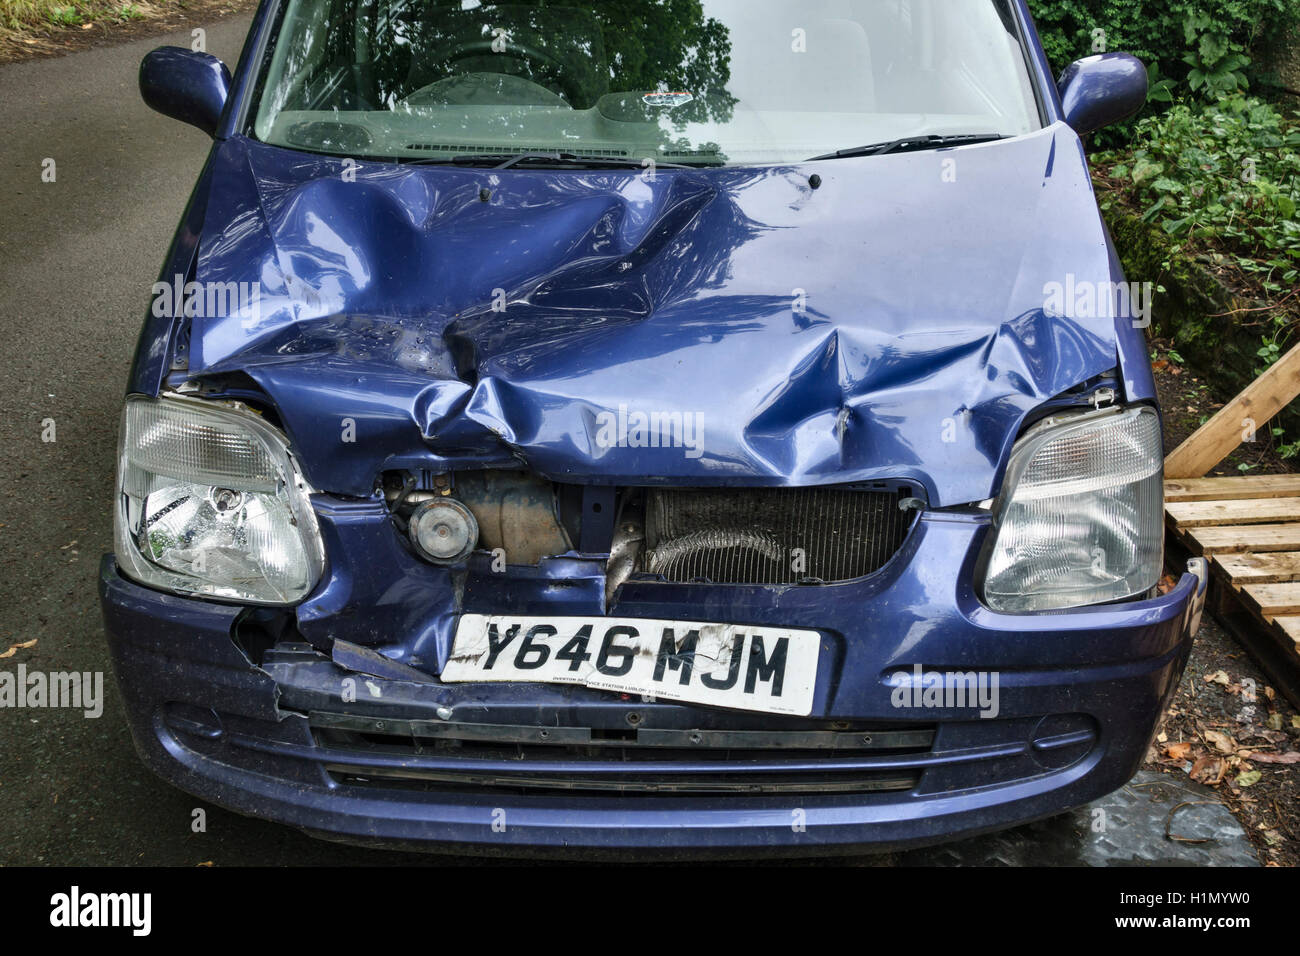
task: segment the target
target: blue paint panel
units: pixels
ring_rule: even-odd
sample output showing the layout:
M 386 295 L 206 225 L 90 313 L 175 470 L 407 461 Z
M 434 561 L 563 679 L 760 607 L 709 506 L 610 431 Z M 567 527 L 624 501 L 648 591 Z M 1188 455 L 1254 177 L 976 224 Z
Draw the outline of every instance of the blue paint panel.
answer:
M 502 171 L 361 163 L 354 182 L 344 182 L 342 162 L 233 138 L 215 147 L 210 198 L 195 277 L 204 282 L 261 282 L 258 312 L 192 320 L 190 377 L 245 371 L 270 395 L 300 449 L 313 485 L 331 493 L 368 495 L 378 472 L 394 462 L 442 469 L 520 461 L 556 480 L 609 484 L 658 480 L 697 484 L 806 485 L 900 477 L 920 481 L 936 505 L 989 498 L 1020 424 L 1039 403 L 1117 366 L 1117 352 L 1141 353 L 1141 336 L 1105 317 L 1061 318 L 1044 313 L 1046 284 L 1113 280 L 1104 231 L 1075 134 L 1060 124 L 1016 140 L 945 151 L 820 163 L 821 189 L 807 186 L 812 167 L 662 171 L 650 183 L 635 171 Z M 601 415 L 621 408 L 698 414 L 703 454 L 685 457 L 678 449 L 604 448 L 597 440 Z M 345 416 L 357 420 L 357 442 L 341 446 L 336 439 Z M 956 160 L 956 183 L 942 175 L 948 159 Z M 1041 177 L 1055 149 L 1054 173 Z

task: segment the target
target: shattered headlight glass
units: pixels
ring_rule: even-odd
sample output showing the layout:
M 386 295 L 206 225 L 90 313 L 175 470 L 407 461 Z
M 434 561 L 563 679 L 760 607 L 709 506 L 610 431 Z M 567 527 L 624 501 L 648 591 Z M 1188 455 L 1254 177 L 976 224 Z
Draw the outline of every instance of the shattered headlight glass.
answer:
M 143 584 L 175 592 L 261 604 L 289 604 L 302 600 L 317 583 L 323 568 L 323 549 L 307 486 L 280 432 L 246 409 L 190 399 L 132 397 L 126 401 L 122 425 L 115 521 L 116 559 L 124 573 Z
M 1112 602 L 1141 594 L 1157 584 L 1163 563 L 1163 453 L 1158 415 L 1152 407 L 1136 406 L 1049 420 L 1026 433 L 1013 450 L 1002 494 L 994 509 L 994 542 L 984 573 L 983 600 L 992 610 L 1024 613 Z

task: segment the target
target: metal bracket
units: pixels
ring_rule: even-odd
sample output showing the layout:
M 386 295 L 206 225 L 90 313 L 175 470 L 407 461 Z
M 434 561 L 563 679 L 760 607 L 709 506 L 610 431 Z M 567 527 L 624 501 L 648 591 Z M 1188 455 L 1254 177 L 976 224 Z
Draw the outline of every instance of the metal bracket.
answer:
M 1187 571 L 1198 579 L 1198 584 L 1188 612 L 1188 637 L 1194 637 L 1199 630 L 1205 605 L 1209 581 L 1209 568 L 1207 560 L 1203 557 L 1193 557 L 1188 560 Z
M 1094 408 L 1099 409 L 1116 403 L 1117 399 L 1117 395 L 1115 389 L 1106 385 L 1097 389 L 1092 395 L 1090 401 Z

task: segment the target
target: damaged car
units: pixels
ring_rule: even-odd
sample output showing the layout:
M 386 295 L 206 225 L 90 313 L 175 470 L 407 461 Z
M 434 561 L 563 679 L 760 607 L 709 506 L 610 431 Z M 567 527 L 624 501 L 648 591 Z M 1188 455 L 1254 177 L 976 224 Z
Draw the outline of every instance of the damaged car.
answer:
M 1092 190 L 1082 137 L 1141 108 L 1148 75 L 1132 56 L 1101 53 L 1053 78 L 1023 0 L 671 0 L 653 3 L 444 0 L 262 0 L 234 74 L 210 54 L 165 46 L 143 60 L 139 85 L 149 106 L 208 132 L 214 141 L 152 293 L 124 402 L 115 508 L 115 553 L 103 558 L 99 589 L 117 679 L 140 757 L 165 780 L 209 802 L 336 840 L 395 847 L 739 854 L 898 848 L 976 834 L 1063 812 L 1120 788 L 1137 769 L 1186 662 L 1205 595 L 1202 563 L 1162 583 L 1162 428 L 1142 330 L 1148 311 L 1123 275 Z

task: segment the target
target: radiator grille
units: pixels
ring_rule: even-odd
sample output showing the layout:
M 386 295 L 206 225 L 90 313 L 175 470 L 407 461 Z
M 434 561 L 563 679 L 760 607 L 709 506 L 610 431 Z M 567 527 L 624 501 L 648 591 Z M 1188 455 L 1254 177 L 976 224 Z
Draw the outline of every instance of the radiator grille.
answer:
M 896 491 L 811 488 L 807 489 L 658 489 L 648 492 L 646 507 L 647 546 L 640 569 L 675 582 L 705 581 L 729 584 L 795 584 L 809 580 L 831 582 L 853 579 L 878 571 L 902 546 L 916 513 L 899 507 L 905 495 Z

